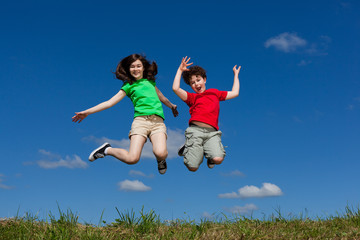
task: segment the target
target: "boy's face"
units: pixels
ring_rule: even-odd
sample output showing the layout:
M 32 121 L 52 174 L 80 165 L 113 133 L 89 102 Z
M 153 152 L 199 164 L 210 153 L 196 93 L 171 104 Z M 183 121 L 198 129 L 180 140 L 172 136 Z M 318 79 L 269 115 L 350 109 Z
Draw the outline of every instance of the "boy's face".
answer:
M 143 77 L 144 68 L 142 62 L 139 60 L 137 60 L 133 62 L 130 66 L 130 74 L 137 80 L 142 79 Z
M 192 75 L 189 82 L 192 89 L 197 93 L 201 93 L 205 91 L 206 89 L 205 82 L 206 84 L 206 79 L 199 75 Z

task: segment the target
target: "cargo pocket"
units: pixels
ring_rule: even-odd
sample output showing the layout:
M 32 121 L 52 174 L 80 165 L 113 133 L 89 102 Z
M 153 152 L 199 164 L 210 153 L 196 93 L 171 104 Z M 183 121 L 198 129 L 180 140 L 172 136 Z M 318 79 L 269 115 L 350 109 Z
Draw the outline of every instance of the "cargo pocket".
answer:
M 189 133 L 185 132 L 185 145 L 184 154 L 185 156 L 188 151 L 190 147 L 191 148 L 194 144 L 193 133 Z
M 227 156 L 226 155 L 226 152 L 224 147 L 222 143 L 223 142 L 218 143 L 220 144 L 220 148 L 223 153 L 223 157 Z

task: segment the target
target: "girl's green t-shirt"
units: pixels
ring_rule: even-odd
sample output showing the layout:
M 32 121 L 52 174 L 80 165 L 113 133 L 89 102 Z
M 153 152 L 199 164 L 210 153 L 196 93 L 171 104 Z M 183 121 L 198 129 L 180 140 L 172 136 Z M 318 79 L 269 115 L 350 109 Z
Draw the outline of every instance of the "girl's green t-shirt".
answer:
M 155 114 L 159 116 L 164 119 L 165 119 L 163 111 L 162 105 L 156 92 L 155 85 L 156 87 L 155 81 L 145 79 L 141 79 L 136 81 L 131 85 L 126 81 L 121 88 L 131 100 L 134 106 L 134 118 L 138 116 L 151 115 Z

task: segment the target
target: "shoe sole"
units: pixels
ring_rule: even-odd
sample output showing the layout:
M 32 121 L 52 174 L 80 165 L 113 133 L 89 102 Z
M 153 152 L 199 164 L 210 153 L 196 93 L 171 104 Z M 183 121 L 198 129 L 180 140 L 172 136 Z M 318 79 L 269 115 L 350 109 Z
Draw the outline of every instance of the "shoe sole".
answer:
M 178 156 L 184 156 L 185 144 L 183 146 L 178 149 Z
M 92 162 L 96 160 L 93 156 L 95 153 L 96 152 L 100 149 L 107 145 L 109 143 L 105 143 L 99 147 L 92 152 L 91 153 L 89 156 L 89 158 L 88 158 L 90 162 Z
M 165 165 L 166 167 L 162 169 L 158 169 L 159 173 L 161 174 L 165 174 L 167 170 L 166 162 L 165 160 Z M 158 164 L 159 166 L 159 163 Z
M 209 159 L 207 163 L 208 168 L 212 169 L 213 167 L 214 169 L 215 163 L 213 162 L 209 163 Z

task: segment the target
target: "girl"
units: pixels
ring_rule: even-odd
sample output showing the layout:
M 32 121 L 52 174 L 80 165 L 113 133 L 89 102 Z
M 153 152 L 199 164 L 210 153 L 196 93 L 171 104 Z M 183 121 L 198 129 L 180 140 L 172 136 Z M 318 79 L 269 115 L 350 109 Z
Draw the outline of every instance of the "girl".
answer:
M 155 76 L 157 73 L 157 64 L 154 62 L 150 63 L 144 56 L 137 54 L 132 54 L 119 62 L 115 74 L 117 79 L 124 81 L 123 85 L 119 92 L 110 99 L 84 111 L 76 112 L 72 119 L 73 122 L 80 122 L 89 115 L 109 108 L 113 106 L 122 100 L 126 95 L 130 98 L 134 105 L 134 118 L 129 135 L 130 141 L 130 146 L 129 151 L 119 148 L 113 148 L 109 143 L 105 143 L 93 151 L 89 157 L 89 161 L 93 161 L 98 158 L 102 158 L 107 155 L 112 156 L 127 164 L 135 164 L 139 161 L 143 147 L 148 137 L 153 145 L 153 151 L 158 163 L 158 170 L 161 175 L 167 171 L 166 158 L 168 154 L 166 143 L 167 136 L 163 110 L 161 102 L 172 109 L 173 114 L 175 117 L 178 115 L 177 106 L 171 103 L 160 91 L 155 84 Z

